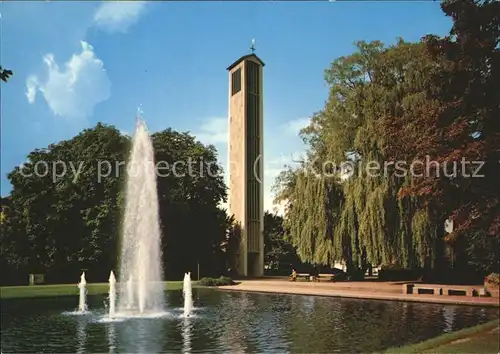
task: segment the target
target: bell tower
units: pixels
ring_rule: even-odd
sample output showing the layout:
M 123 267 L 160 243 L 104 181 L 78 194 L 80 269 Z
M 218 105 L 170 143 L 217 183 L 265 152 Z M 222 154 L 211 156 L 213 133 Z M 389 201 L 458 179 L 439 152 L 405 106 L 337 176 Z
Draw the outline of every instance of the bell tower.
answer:
M 264 272 L 263 204 L 263 93 L 262 77 L 264 64 L 260 58 L 253 53 L 255 49 L 252 42 L 252 53 L 241 57 L 228 67 L 229 78 L 229 210 L 241 228 L 241 243 L 239 249 L 236 269 L 239 276 L 263 276 Z

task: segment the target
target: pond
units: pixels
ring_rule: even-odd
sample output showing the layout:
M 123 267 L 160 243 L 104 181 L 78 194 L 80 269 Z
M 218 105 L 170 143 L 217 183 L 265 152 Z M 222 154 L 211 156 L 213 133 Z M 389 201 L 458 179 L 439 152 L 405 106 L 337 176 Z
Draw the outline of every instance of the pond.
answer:
M 167 315 L 154 318 L 132 318 L 115 322 L 104 321 L 106 312 L 104 296 L 88 296 L 90 313 L 83 315 L 70 314 L 78 305 L 78 297 L 68 297 L 1 300 L 1 352 L 47 352 L 68 353 L 107 352 L 148 353 L 171 352 L 264 352 L 291 353 L 317 352 L 372 352 L 403 344 L 415 343 L 444 333 L 486 322 L 498 317 L 497 308 L 487 308 L 430 304 L 315 297 L 311 296 L 266 294 L 231 292 L 208 289 L 193 289 L 195 304 L 194 317 L 181 318 L 183 301 L 181 291 L 166 291 Z

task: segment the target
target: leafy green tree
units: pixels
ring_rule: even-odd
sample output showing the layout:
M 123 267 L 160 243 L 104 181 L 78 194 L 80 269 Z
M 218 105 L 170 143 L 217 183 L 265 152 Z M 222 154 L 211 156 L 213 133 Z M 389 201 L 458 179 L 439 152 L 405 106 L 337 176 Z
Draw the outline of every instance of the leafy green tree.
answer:
M 350 55 L 336 59 L 326 71 L 325 78 L 330 87 L 330 95 L 324 109 L 314 115 L 311 124 L 300 133 L 309 146 L 308 157 L 298 169 L 284 171 L 277 181 L 277 200 L 287 202 L 285 229 L 302 260 L 307 262 L 332 265 L 335 261 L 344 260 L 353 271 L 362 270 L 369 264 L 390 264 L 413 268 L 424 268 L 438 275 L 447 267 L 466 266 L 472 263 L 479 269 L 498 269 L 498 242 L 500 222 L 499 185 L 500 172 L 498 103 L 500 99 L 498 86 L 499 78 L 499 3 L 494 1 L 443 1 L 442 9 L 455 20 L 450 36 L 442 38 L 429 36 L 417 44 L 401 41 L 387 48 L 380 41 L 356 43 L 357 51 Z M 425 156 L 440 163 L 462 160 L 485 161 L 483 170 L 485 178 L 468 179 L 463 175 L 433 177 L 424 164 L 412 166 L 415 159 L 426 162 Z M 450 215 L 455 219 L 456 231 L 445 237 L 444 222 Z M 348 178 L 339 165 L 347 161 L 353 174 Z M 369 164 L 375 164 L 376 174 L 370 173 Z M 423 178 L 416 175 L 423 172 L 428 174 Z
M 218 268 L 221 275 L 226 275 L 233 276 L 237 275 L 236 270 L 237 259 L 242 235 L 241 226 L 235 221 L 234 216 L 229 216 L 224 212 L 219 215 L 225 219 L 221 221 L 221 225 L 224 225 L 224 233 L 221 238 L 216 240 L 214 244 L 214 251 L 219 264 Z
M 3 69 L 1 65 L 0 67 L 0 80 L 7 82 L 9 78 L 13 75 L 13 73 L 12 71 L 7 69 Z
M 158 192 L 163 238 L 165 275 L 178 278 L 188 271 L 196 272 L 199 263 L 203 275 L 209 275 L 219 270 L 214 267 L 217 263 L 214 258 L 213 245 L 218 242 L 226 233 L 225 213 L 218 208 L 219 203 L 226 200 L 226 189 L 222 174 L 222 168 L 217 162 L 217 152 L 213 146 L 205 146 L 187 133 L 181 133 L 168 129 L 152 135 L 155 152 L 155 160 L 164 162 L 169 166 L 163 173 L 159 167 L 158 186 Z
M 25 260 L 25 266 L 28 271 L 46 273 L 58 280 L 66 280 L 82 269 L 99 273 L 105 265 L 107 269 L 113 269 L 115 256 L 115 245 L 119 231 L 119 221 L 122 203 L 120 193 L 124 174 L 123 167 L 110 166 L 112 178 L 98 179 L 99 161 L 125 161 L 129 142 L 119 131 L 112 127 L 99 124 L 93 129 L 87 129 L 74 138 L 70 140 L 51 145 L 46 149 L 36 150 L 28 155 L 28 162 L 17 168 L 8 175 L 13 187 L 11 195 L 13 204 L 10 225 L 13 229 L 10 235 Z
M 441 228 L 444 220 L 450 217 L 454 220 L 454 231 L 445 238 L 454 249 L 456 265 L 467 266 L 470 260 L 479 269 L 498 269 L 498 247 L 490 247 L 490 253 L 486 256 L 484 245 L 499 244 L 500 230 L 500 159 L 500 83 L 500 7 L 499 1 L 447 0 L 441 6 L 445 14 L 453 19 L 453 26 L 449 35 L 442 38 L 431 36 L 424 38 L 426 49 L 432 59 L 440 63 L 439 70 L 433 71 L 429 77 L 431 81 L 424 92 L 426 100 L 411 116 L 401 117 L 389 116 L 385 127 L 389 137 L 387 141 L 388 149 L 398 159 L 422 159 L 427 156 L 433 161 L 439 162 L 439 169 L 435 168 L 423 177 L 413 178 L 408 187 L 401 191 L 402 195 L 418 196 L 427 205 L 432 207 L 436 216 L 436 227 Z M 468 165 L 462 166 L 462 161 L 468 161 Z M 481 265 L 480 258 L 486 262 Z
M 397 263 L 401 266 L 410 267 L 432 266 L 438 256 L 435 241 L 438 237 L 430 226 L 430 213 L 417 207 L 417 200 L 408 197 L 398 201 L 397 194 L 400 187 L 408 183 L 407 176 L 394 174 L 394 168 L 385 166 L 386 156 L 384 150 L 386 135 L 383 128 L 383 118 L 391 112 L 408 113 L 426 97 L 421 94 L 428 81 L 428 74 L 435 66 L 435 62 L 427 57 L 424 44 L 412 44 L 401 40 L 396 44 L 386 48 L 378 40 L 370 43 L 360 42 L 356 44 L 358 51 L 349 56 L 336 59 L 326 72 L 325 78 L 330 87 L 330 95 L 324 109 L 313 116 L 311 125 L 302 131 L 302 135 L 309 148 L 309 157 L 297 171 L 285 171 L 278 181 L 278 199 L 288 201 L 285 227 L 302 261 L 333 266 L 336 261 L 345 261 L 349 272 L 360 273 L 370 264 Z M 340 167 L 347 162 L 353 170 L 352 176 L 345 179 Z M 372 174 L 366 167 L 375 162 L 380 168 Z
M 298 264 L 300 261 L 293 246 L 287 241 L 283 224 L 283 218 L 276 214 L 265 212 L 264 217 L 264 242 L 265 246 L 264 253 L 264 264 L 270 269 L 279 269 L 285 267 L 287 271 L 290 271 L 289 266 Z

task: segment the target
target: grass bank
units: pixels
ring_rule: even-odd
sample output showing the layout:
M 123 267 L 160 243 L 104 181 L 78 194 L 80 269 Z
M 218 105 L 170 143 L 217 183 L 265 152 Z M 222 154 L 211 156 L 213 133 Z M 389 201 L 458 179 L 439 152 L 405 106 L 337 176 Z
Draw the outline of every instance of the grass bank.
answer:
M 38 285 L 30 286 L 10 286 L 0 287 L 0 299 L 19 298 L 29 298 L 55 296 L 77 296 L 79 291 L 76 283 L 73 284 Z M 104 294 L 108 293 L 109 289 L 108 283 L 89 283 L 87 286 L 88 294 L 91 295 Z M 183 286 L 183 281 L 168 281 L 164 283 L 167 290 L 180 290 Z M 196 280 L 192 282 L 192 287 L 200 287 Z
M 455 332 L 447 333 L 437 337 L 417 344 L 389 349 L 386 353 L 466 353 L 500 353 L 499 327 L 500 323 L 499 319 L 487 323 Z

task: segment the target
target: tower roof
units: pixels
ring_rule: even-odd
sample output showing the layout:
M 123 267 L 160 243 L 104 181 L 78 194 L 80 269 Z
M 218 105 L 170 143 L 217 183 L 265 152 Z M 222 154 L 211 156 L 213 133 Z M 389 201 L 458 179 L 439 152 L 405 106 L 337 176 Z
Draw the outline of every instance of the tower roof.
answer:
M 252 54 L 248 54 L 241 57 L 228 67 L 226 70 L 230 70 L 240 63 L 241 61 L 246 60 L 250 58 L 253 58 L 259 62 L 262 66 L 262 67 L 265 66 L 264 62 L 256 55 L 253 52 Z

